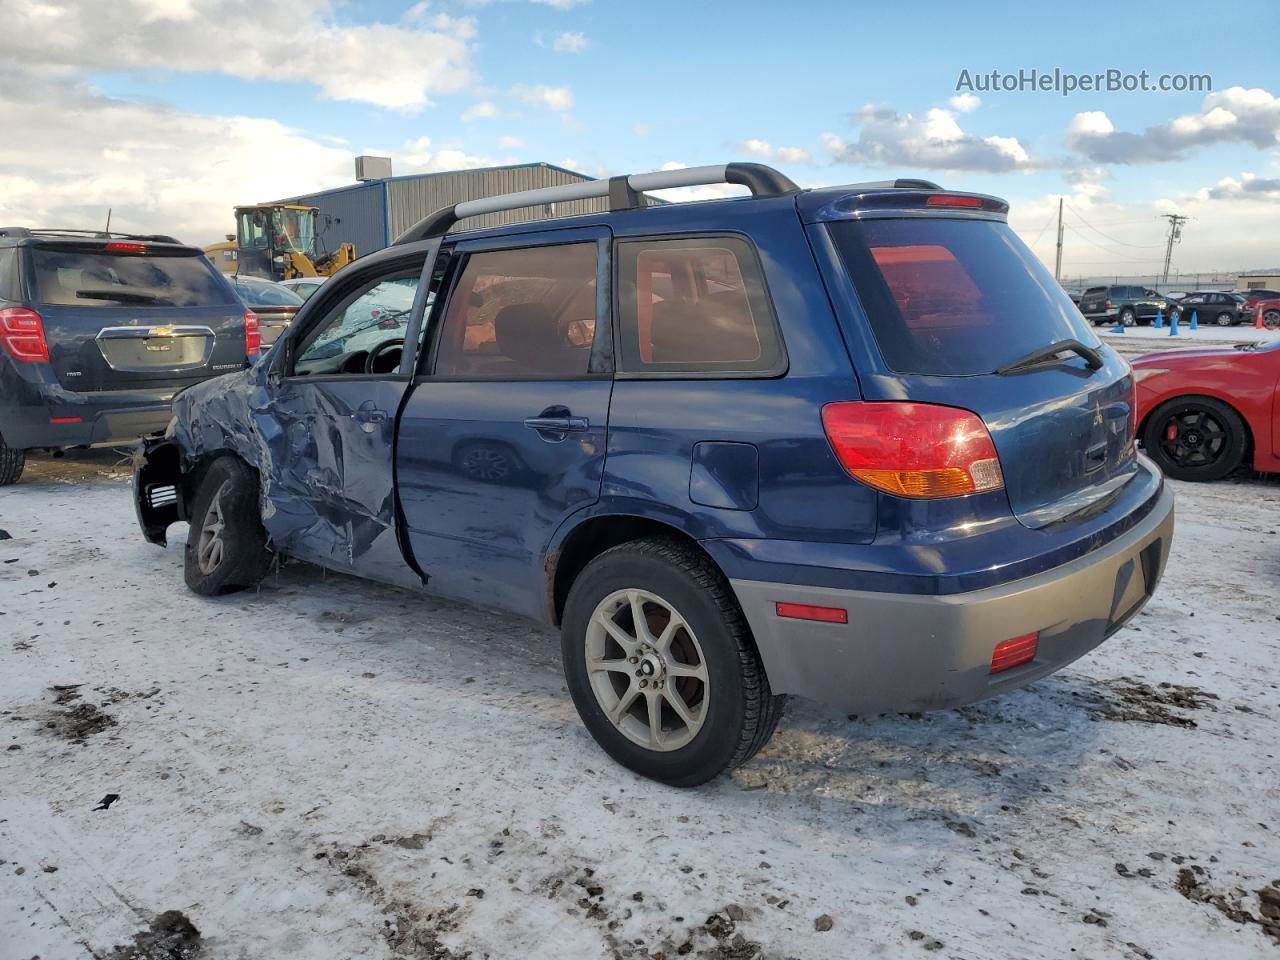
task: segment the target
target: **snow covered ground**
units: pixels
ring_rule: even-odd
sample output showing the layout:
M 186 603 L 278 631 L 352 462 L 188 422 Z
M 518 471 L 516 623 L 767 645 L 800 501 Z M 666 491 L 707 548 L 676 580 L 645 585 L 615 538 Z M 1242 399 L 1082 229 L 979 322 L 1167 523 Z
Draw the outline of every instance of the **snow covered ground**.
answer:
M 1027 690 L 960 711 L 850 720 L 826 708 L 793 700 L 772 744 L 747 767 L 702 789 L 680 792 L 638 779 L 611 763 L 584 733 L 563 686 L 555 636 L 523 622 L 289 564 L 258 592 L 201 600 L 181 585 L 181 538 L 166 551 L 145 544 L 136 530 L 126 476 L 98 462 L 37 464 L 22 484 L 0 491 L 0 656 L 0 957 L 8 958 L 461 958 L 764 957 L 1147 958 L 1199 960 L 1280 956 L 1261 919 L 1279 935 L 1280 825 L 1280 483 L 1255 478 L 1179 489 L 1179 522 L 1169 573 L 1146 613 L 1089 657 Z

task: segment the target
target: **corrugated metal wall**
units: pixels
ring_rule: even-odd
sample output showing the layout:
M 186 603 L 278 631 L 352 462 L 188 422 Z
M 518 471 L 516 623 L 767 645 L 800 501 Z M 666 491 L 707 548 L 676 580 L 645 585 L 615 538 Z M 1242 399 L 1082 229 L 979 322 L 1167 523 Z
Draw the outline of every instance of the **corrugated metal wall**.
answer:
M 439 209 L 466 200 L 583 181 L 590 178 L 544 164 L 527 165 L 401 177 L 383 181 L 374 181 L 278 201 L 316 206 L 320 212 L 319 227 L 325 247 L 332 251 L 345 240 L 355 244 L 358 257 L 382 248 L 416 222 Z M 455 228 L 467 230 L 512 223 L 606 211 L 609 206 L 606 197 L 489 214 L 465 220 Z
M 582 181 L 589 178 L 544 165 L 535 165 L 459 172 L 427 177 L 409 177 L 388 181 L 391 237 L 395 237 L 422 218 L 439 209 L 462 201 Z M 553 211 L 550 206 L 500 212 L 467 219 L 458 225 L 457 229 L 475 229 L 509 223 L 523 222 L 557 216 L 567 216 L 607 210 L 607 199 L 601 198 L 556 204 Z
M 362 256 L 387 246 L 385 191 L 382 181 L 372 181 L 334 190 L 291 198 L 283 202 L 302 204 L 318 207 L 320 213 L 317 227 L 323 248 L 331 252 L 336 250 L 341 242 L 354 242 L 357 256 Z

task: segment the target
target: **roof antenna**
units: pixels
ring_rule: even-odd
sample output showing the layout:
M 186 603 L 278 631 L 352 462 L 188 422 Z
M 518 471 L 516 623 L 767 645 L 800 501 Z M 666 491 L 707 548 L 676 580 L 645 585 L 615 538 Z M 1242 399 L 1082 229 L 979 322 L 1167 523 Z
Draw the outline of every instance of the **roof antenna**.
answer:
M 109 208 L 107 217 L 106 222 L 105 233 L 110 234 L 110 225 L 112 212 L 112 208 Z

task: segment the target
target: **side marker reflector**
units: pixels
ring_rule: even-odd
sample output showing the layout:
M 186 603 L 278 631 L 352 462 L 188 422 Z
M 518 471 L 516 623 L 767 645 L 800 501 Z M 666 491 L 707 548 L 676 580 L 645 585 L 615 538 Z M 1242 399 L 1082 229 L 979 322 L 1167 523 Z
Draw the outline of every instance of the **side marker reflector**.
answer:
M 1038 643 L 1038 631 L 1006 640 L 996 646 L 991 659 L 990 674 L 996 674 L 1030 662 L 1036 657 Z
M 777 602 L 776 607 L 777 616 L 784 618 L 807 620 L 830 623 L 848 624 L 848 613 L 846 609 L 813 605 Z

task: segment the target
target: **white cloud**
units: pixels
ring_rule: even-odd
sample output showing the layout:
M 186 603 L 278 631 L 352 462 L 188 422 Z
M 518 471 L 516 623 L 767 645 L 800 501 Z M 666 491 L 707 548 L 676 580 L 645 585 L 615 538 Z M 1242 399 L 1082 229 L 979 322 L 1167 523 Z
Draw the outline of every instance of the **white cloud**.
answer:
M 784 163 L 802 165 L 811 163 L 811 157 L 809 151 L 796 147 L 779 147 L 775 155 L 777 160 Z
M 523 148 L 526 144 L 525 141 L 514 136 L 504 135 L 499 138 L 497 143 L 500 148 L 509 149 Z
M 1264 150 L 1280 144 L 1280 98 L 1261 88 L 1234 87 L 1206 95 L 1197 113 L 1179 116 L 1164 124 L 1148 127 L 1140 133 L 1117 131 L 1105 112 L 1078 113 L 1069 124 L 1066 138 L 1069 147 L 1096 163 L 1139 164 L 1180 161 L 1192 148 L 1216 144 L 1245 143 Z
M 746 154 L 757 157 L 768 158 L 772 157 L 773 153 L 773 146 L 767 141 L 756 138 L 752 138 L 741 142 L 737 145 L 737 149 Z
M 580 53 L 587 49 L 589 42 L 583 32 L 561 32 L 554 40 L 552 44 L 553 51 L 560 53 Z
M 736 150 L 747 155 L 763 159 L 775 159 L 781 162 L 795 164 L 806 164 L 811 161 L 810 154 L 802 148 L 785 146 L 774 148 L 770 142 L 759 138 L 750 138 L 736 144 Z
M 542 85 L 515 84 L 510 90 L 511 95 L 526 103 L 555 111 L 566 111 L 572 108 L 574 101 L 571 89 L 565 86 L 557 87 Z
M 470 122 L 476 119 L 485 118 L 492 118 L 498 114 L 498 109 L 492 102 L 486 101 L 482 101 L 466 109 L 461 115 L 462 122 Z
M 857 139 L 849 142 L 831 133 L 823 133 L 821 144 L 837 161 L 869 166 L 899 168 L 919 168 L 956 171 L 1005 172 L 1029 169 L 1033 163 L 1018 138 L 998 136 L 979 137 L 964 132 L 956 121 L 954 112 L 934 107 L 921 116 L 910 113 L 900 115 L 890 106 L 866 105 L 855 115 L 854 121 L 860 128 Z
M 590 0 L 533 0 L 534 3 L 552 7 L 561 10 L 569 10 L 576 6 L 590 2 Z
M 956 111 L 962 113 L 968 113 L 977 110 L 981 105 L 981 99 L 974 94 L 966 92 L 951 97 L 948 101 L 949 105 Z
M 435 149 L 430 136 L 424 136 L 405 143 L 395 158 L 398 174 L 430 173 L 491 166 L 497 165 L 493 159 L 480 155 L 471 155 L 453 146 L 442 146 Z
M 1245 171 L 1238 179 L 1228 176 L 1221 179 L 1213 186 L 1196 191 L 1195 196 L 1197 200 L 1240 200 L 1263 201 L 1275 203 L 1280 202 L 1280 177 L 1266 177 Z
M 209 243 L 233 228 L 232 207 L 350 183 L 353 177 L 351 151 L 320 143 L 271 119 L 194 114 L 160 106 L 109 99 L 72 80 L 0 71 L 0 129 L 24 131 L 21 137 L 0 139 L 0 222 L 39 226 L 95 226 L 104 223 L 107 207 L 113 208 L 112 226 L 128 231 L 170 233 L 188 242 Z
M 333 6 L 326 2 L 299 5 L 291 0 L 205 0 L 198 5 L 177 0 L 62 0 L 5 4 L 5 29 L 0 35 L 0 62 L 36 64 L 78 72 L 149 70 L 226 74 L 250 80 L 294 81 L 316 85 L 326 99 L 367 102 L 391 109 L 415 110 L 429 104 L 431 95 L 460 91 L 473 81 L 469 43 L 476 29 L 471 19 L 425 14 L 416 8 L 401 22 L 341 26 L 335 23 Z

